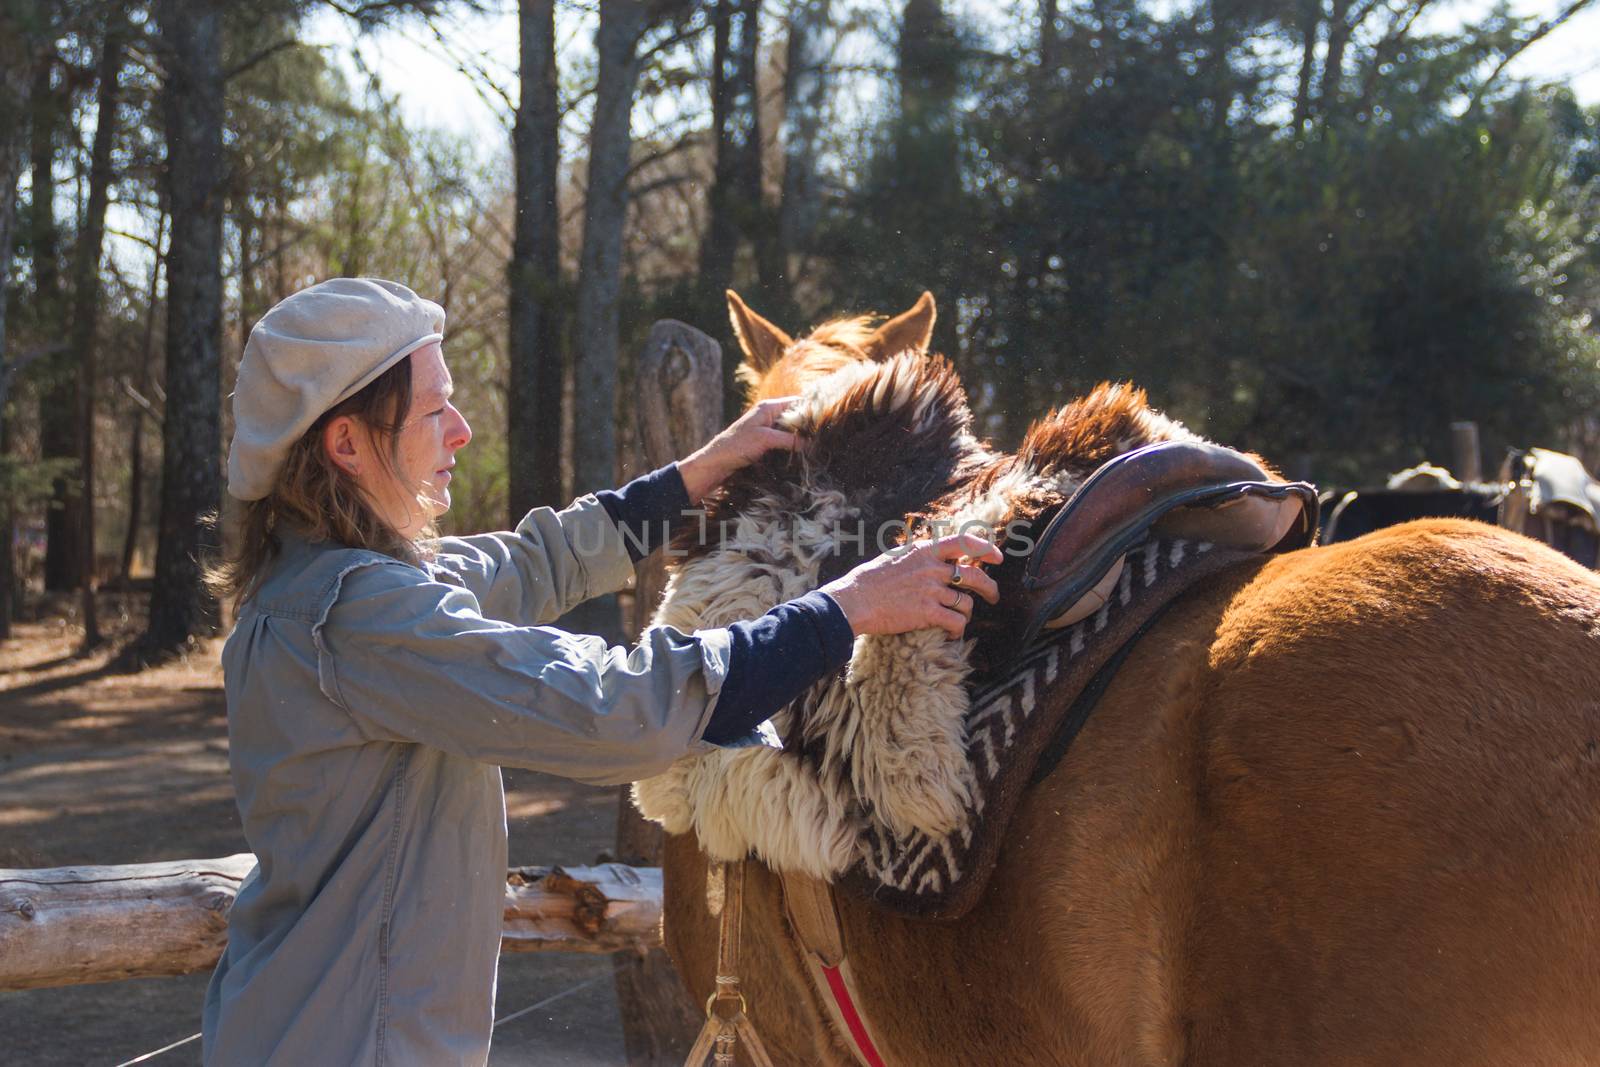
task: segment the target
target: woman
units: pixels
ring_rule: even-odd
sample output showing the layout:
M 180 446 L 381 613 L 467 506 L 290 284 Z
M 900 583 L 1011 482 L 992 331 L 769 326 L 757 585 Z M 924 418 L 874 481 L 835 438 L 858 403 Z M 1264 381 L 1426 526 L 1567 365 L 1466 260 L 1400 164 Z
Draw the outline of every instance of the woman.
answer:
M 695 454 L 617 490 L 584 497 L 562 512 L 536 508 L 511 532 L 437 539 L 431 523 L 450 506 L 451 467 L 472 431 L 450 400 L 451 382 L 441 349 L 444 310 L 395 282 L 337 278 L 294 294 L 269 311 L 251 332 L 239 370 L 227 483 L 237 505 L 235 547 L 211 577 L 239 611 L 223 653 L 233 779 L 246 837 L 259 860 L 230 913 L 229 942 L 206 993 L 203 1031 L 208 1064 L 429 1064 L 485 1062 L 490 1037 L 507 855 L 501 765 L 524 767 L 600 784 L 652 776 L 688 751 L 748 742 L 756 725 L 849 658 L 853 636 L 938 626 L 959 637 L 976 594 L 994 599 L 995 584 L 969 559 L 999 562 L 998 550 L 978 537 L 951 537 L 878 559 L 753 621 L 689 635 L 667 627 L 648 629 L 630 650 L 546 625 L 584 599 L 619 589 L 664 523 L 694 504 L 737 468 L 794 439 L 773 426 L 788 401 L 760 404 Z

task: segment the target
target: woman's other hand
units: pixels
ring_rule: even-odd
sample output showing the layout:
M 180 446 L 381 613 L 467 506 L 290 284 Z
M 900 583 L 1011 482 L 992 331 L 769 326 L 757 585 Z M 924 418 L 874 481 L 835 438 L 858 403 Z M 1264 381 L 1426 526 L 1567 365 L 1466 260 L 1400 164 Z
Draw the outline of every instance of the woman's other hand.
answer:
M 776 422 L 799 397 L 789 396 L 760 401 L 705 445 L 678 463 L 678 467 L 691 503 L 696 505 L 735 471 L 756 460 L 769 451 L 780 448 L 793 450 L 799 446 L 798 434 L 776 428 Z
M 935 627 L 943 628 L 950 637 L 960 639 L 971 616 L 974 596 L 980 596 L 992 604 L 998 601 L 998 586 L 978 564 L 1003 562 L 998 546 L 974 534 L 958 534 L 930 541 L 919 541 L 866 562 L 820 589 L 837 601 L 856 634 L 894 634 Z

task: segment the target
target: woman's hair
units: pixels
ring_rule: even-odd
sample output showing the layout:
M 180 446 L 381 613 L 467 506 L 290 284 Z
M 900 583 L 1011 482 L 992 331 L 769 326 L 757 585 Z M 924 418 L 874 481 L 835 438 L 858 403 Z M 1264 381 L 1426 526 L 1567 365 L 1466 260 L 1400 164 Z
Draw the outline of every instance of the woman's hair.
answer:
M 390 474 L 397 475 L 396 456 L 399 433 L 408 418 L 411 400 L 412 366 L 408 355 L 357 393 L 325 412 L 291 448 L 267 498 L 233 503 L 227 516 L 229 531 L 221 557 L 205 569 L 207 589 L 236 609 L 251 596 L 281 547 L 278 531 L 286 526 L 309 541 L 326 541 L 379 552 L 416 564 L 423 555 L 415 542 L 400 535 L 393 525 L 380 515 L 352 475 L 329 458 L 323 440 L 327 424 L 339 416 L 353 416 L 365 424 L 384 449 L 380 454 Z M 435 534 L 431 523 L 418 534 L 418 540 Z

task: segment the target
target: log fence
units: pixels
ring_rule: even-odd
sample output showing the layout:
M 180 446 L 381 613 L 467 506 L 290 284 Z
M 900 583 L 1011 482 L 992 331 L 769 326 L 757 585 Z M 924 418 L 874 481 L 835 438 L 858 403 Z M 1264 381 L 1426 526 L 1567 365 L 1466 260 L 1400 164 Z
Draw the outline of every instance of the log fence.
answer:
M 0 871 L 0 992 L 193 973 L 214 967 L 226 942 L 227 914 L 255 859 L 245 853 L 216 859 L 130 865 Z M 501 952 L 555 951 L 604 954 L 622 952 L 641 956 L 660 943 L 661 870 L 606 864 L 591 867 L 519 867 L 508 870 Z

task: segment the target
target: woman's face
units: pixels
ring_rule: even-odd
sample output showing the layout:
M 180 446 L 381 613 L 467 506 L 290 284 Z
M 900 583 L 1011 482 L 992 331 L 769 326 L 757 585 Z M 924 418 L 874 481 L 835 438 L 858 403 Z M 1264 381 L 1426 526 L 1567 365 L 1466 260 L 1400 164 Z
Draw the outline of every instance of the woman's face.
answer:
M 354 419 L 336 419 L 330 429 L 329 447 L 336 461 L 350 471 L 381 515 L 406 539 L 415 536 L 430 521 L 448 510 L 451 500 L 449 491 L 455 452 L 469 442 L 473 433 L 463 415 L 450 401 L 453 385 L 438 342 L 412 353 L 411 400 L 406 419 L 397 436 L 392 463 L 385 462 L 387 450 L 380 438 Z M 340 432 L 336 424 L 347 421 L 349 425 Z

